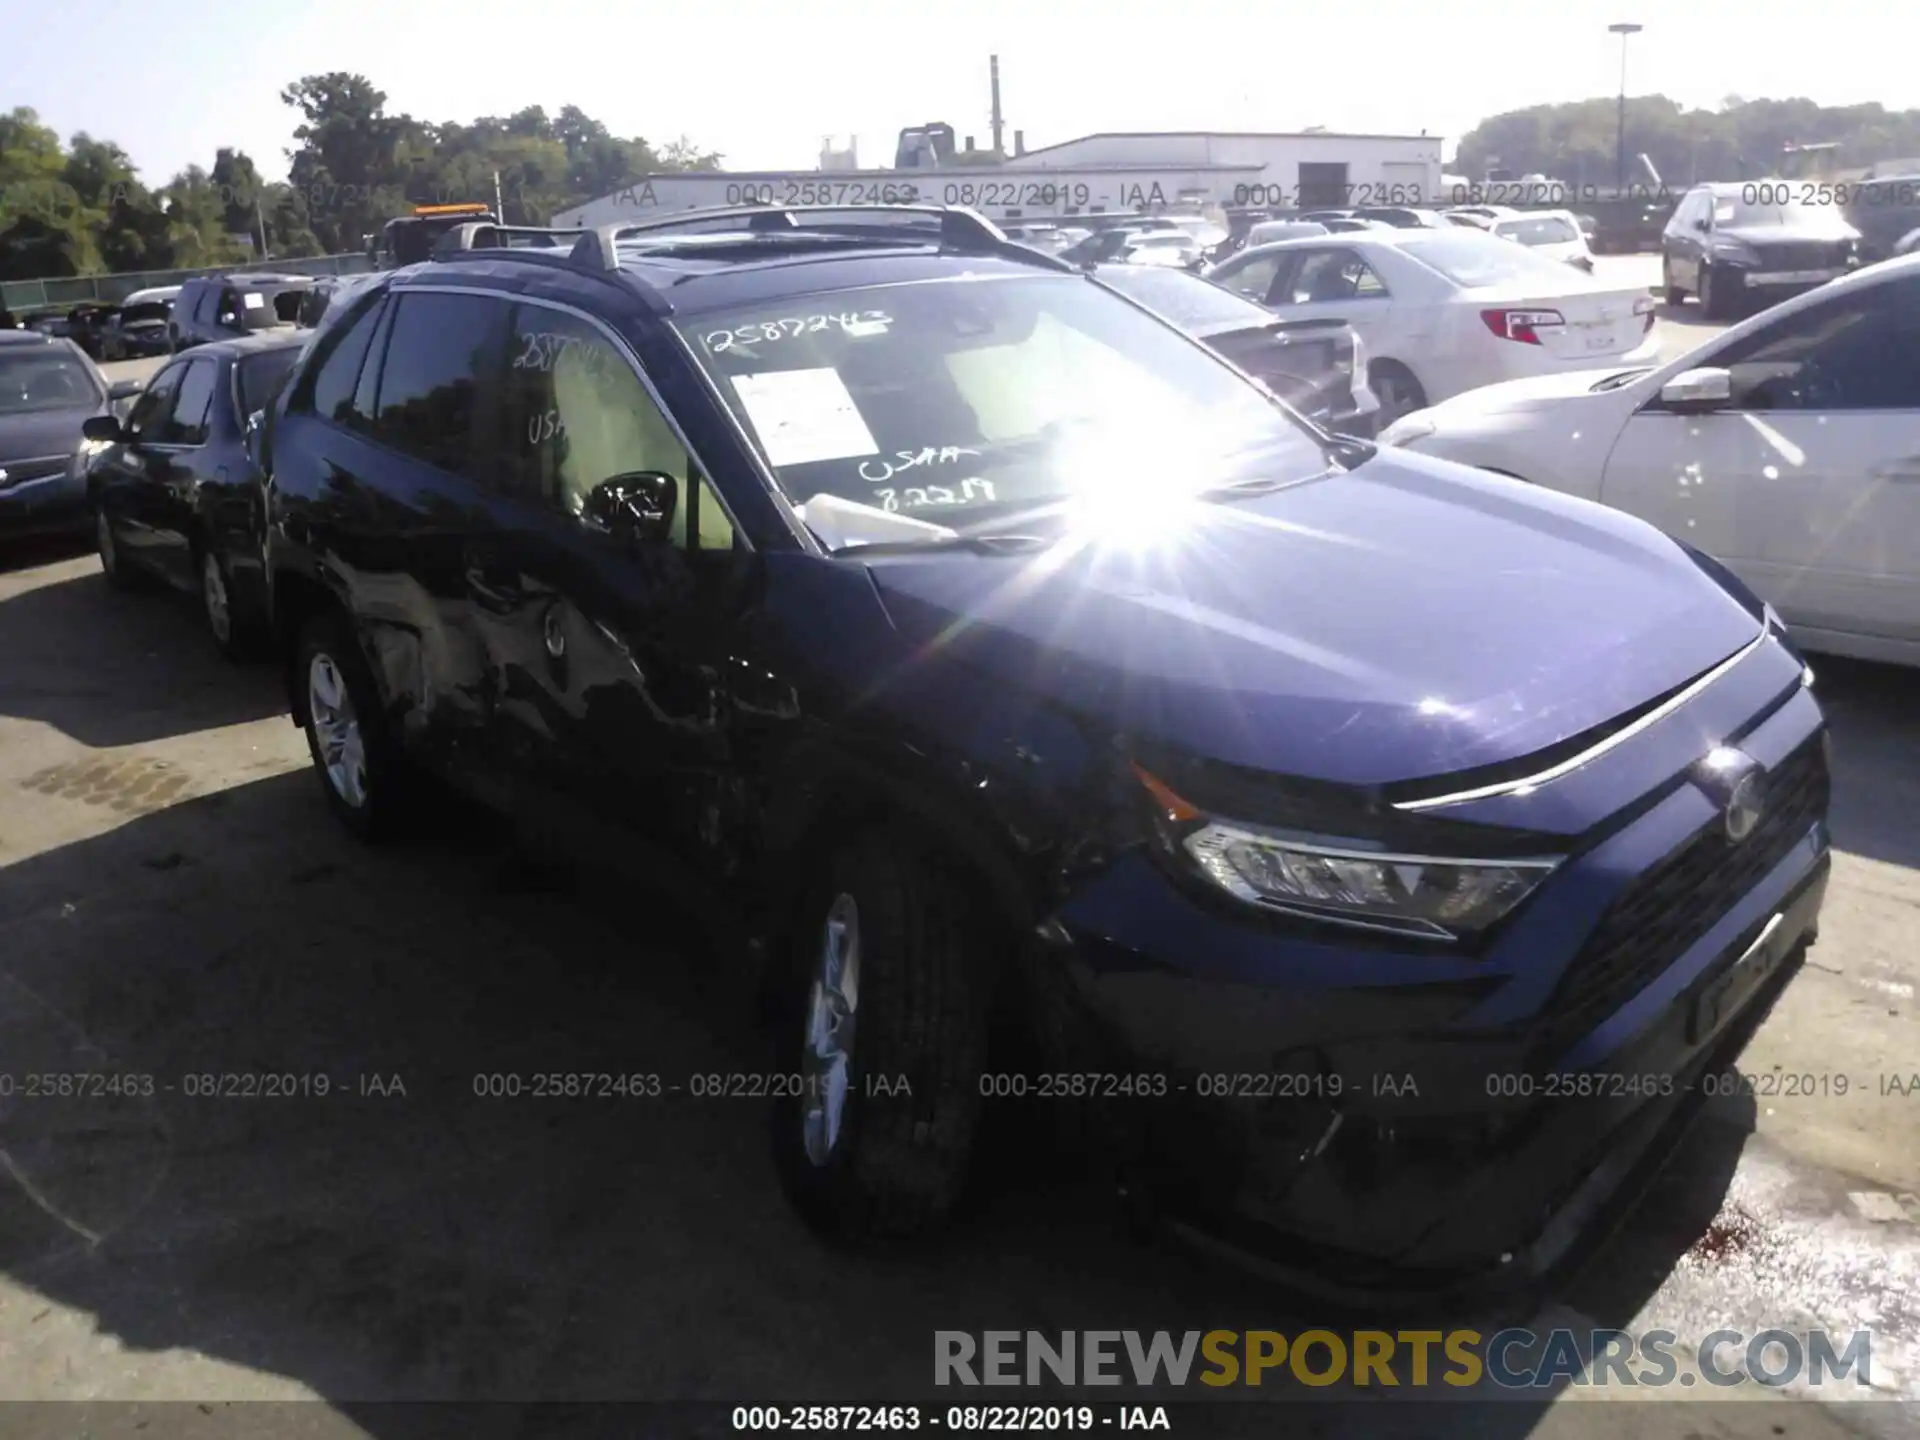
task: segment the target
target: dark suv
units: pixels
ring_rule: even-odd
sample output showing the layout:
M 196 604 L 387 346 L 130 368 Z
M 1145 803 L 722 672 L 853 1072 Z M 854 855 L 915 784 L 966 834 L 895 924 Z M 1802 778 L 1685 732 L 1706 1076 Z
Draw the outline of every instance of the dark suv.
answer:
M 315 285 L 312 277 L 288 275 L 240 274 L 186 280 L 172 306 L 168 324 L 168 341 L 173 354 L 204 343 L 233 339 L 279 326 L 294 326 L 299 319 L 303 297 Z
M 1498 476 L 1319 432 L 1199 342 L 1077 267 L 1011 242 L 973 212 L 908 208 L 712 212 L 585 233 L 572 250 L 479 250 L 381 275 L 318 330 L 261 432 L 272 615 L 326 805 L 363 836 L 388 830 L 430 772 L 743 928 L 779 1053 L 769 1081 L 779 1174 L 815 1224 L 854 1238 L 924 1230 L 956 1202 L 990 1094 L 1073 1119 L 1137 1197 L 1351 1290 L 1434 1290 L 1543 1272 L 1678 1130 L 1703 1070 L 1725 1068 L 1814 935 L 1828 871 L 1826 730 L 1804 664 L 1768 611 L 1714 562 L 1626 515 Z M 1026 1031 L 1038 1068 L 1015 1069 L 988 1044 Z

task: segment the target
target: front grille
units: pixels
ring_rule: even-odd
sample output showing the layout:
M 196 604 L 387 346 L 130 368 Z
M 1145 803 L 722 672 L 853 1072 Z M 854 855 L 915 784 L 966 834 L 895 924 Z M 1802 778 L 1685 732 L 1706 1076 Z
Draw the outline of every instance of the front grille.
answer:
M 1845 264 L 1849 248 L 1847 242 L 1792 242 L 1757 246 L 1761 261 L 1761 269 L 1767 271 L 1819 269 L 1837 267 Z
M 1550 1065 L 1675 962 L 1801 841 L 1827 810 L 1830 782 L 1823 743 L 1818 735 L 1766 774 L 1766 808 L 1759 825 L 1743 842 L 1729 842 L 1718 817 L 1656 865 L 1634 880 L 1606 911 L 1549 1002 L 1535 1053 L 1536 1061 Z
M 67 455 L 16 460 L 0 460 L 0 472 L 4 473 L 4 479 L 0 479 L 0 490 L 25 482 L 65 474 L 71 459 Z

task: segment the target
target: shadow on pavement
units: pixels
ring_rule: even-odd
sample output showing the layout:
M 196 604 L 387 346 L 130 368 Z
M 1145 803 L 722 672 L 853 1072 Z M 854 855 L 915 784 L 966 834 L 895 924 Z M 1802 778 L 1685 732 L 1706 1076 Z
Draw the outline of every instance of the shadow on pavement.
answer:
M 1899 866 L 1920 867 L 1920 758 L 1920 669 L 1877 664 L 1815 654 L 1810 660 L 1816 674 L 1815 690 L 1833 731 L 1835 780 L 1832 825 L 1834 842 L 1841 850 Z
M 528 868 L 502 830 L 452 808 L 429 835 L 382 852 L 358 848 L 331 828 L 310 773 L 295 772 L 185 802 L 4 870 L 0 1047 L 8 1072 L 118 1076 L 115 1092 L 0 1101 L 0 1134 L 14 1177 L 0 1176 L 0 1267 L 50 1300 L 87 1311 L 130 1352 L 190 1351 L 303 1383 L 383 1440 L 448 1434 L 447 1412 L 379 1404 L 397 1400 L 662 1400 L 970 1403 L 1214 1399 L 1209 1393 L 934 1391 L 934 1330 L 1162 1330 L 1351 1328 L 1248 1277 L 1120 1237 L 1099 1194 L 1036 1155 L 999 1148 L 986 1204 L 932 1251 L 863 1260 L 827 1249 L 796 1222 L 776 1191 L 760 1102 L 689 1098 L 485 1098 L 486 1076 L 723 1074 L 762 1068 L 723 961 L 669 902 L 584 872 Z M 1624 1324 L 1716 1207 L 1738 1147 L 1696 1154 L 1664 1226 L 1615 1242 L 1597 1266 L 1614 1282 L 1595 1318 Z M 1315 1406 L 1319 1433 L 1527 1434 L 1546 1396 L 1462 1409 L 1458 1428 L 1429 1406 L 1383 1406 L 1360 1395 L 1346 1406 Z M 1271 1434 L 1283 1411 L 1231 1402 L 1284 1396 L 1271 1375 L 1264 1392 L 1232 1391 L 1211 1433 Z M 9 1364 L 13 1393 L 60 1397 L 74 1381 L 57 1355 Z M 512 1404 L 459 1434 L 511 1433 Z M 1428 1319 L 1495 1329 L 1487 1316 Z
M 89 747 L 104 748 L 130 745 L 254 720 L 286 711 L 285 695 L 273 666 L 238 671 L 216 655 L 192 599 L 160 586 L 141 593 L 115 593 L 93 560 L 70 561 L 28 588 L 0 584 L 0 716 L 45 722 Z

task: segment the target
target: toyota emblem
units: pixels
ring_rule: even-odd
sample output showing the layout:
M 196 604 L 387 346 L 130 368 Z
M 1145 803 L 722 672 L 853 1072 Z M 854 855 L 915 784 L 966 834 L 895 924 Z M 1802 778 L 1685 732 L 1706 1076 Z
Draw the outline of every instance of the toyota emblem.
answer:
M 1694 767 L 1693 780 L 1720 809 L 1724 832 L 1729 842 L 1738 843 L 1749 837 L 1759 825 L 1765 810 L 1765 772 L 1758 762 L 1744 752 L 1730 747 L 1717 747 Z

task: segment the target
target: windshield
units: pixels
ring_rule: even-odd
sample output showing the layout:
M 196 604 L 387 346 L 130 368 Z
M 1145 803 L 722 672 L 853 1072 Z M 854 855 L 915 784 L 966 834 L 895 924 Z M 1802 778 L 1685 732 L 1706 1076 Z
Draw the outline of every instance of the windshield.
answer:
M 1117 266 L 1100 270 L 1098 278 L 1185 329 L 1210 328 L 1231 324 L 1249 327 L 1273 324 L 1273 316 L 1261 307 L 1212 282 L 1183 271 L 1168 268 Z
M 290 370 L 300 351 L 300 347 L 290 344 L 284 347 L 244 357 L 237 367 L 237 393 L 239 414 L 243 420 L 255 410 L 264 408 Z
M 1080 277 L 1050 276 L 921 282 L 848 290 L 677 321 L 685 339 L 759 445 L 791 501 L 804 504 L 822 496 L 942 525 L 964 526 L 1026 508 L 1085 498 L 1125 505 L 1165 494 L 1190 492 L 1244 476 L 1300 478 L 1323 472 L 1327 460 L 1310 434 L 1264 392 L 1171 327 Z
M 1741 196 L 1722 196 L 1714 200 L 1713 224 L 1725 228 L 1756 228 L 1795 225 L 1834 226 L 1842 220 L 1836 206 L 1789 203 L 1773 204 L 1747 203 Z M 1762 190 L 1774 187 L 1748 187 Z
M 95 408 L 104 399 L 83 361 L 65 349 L 50 346 L 46 348 L 0 349 L 0 415 L 79 408 Z
M 1518 281 L 1550 279 L 1564 288 L 1573 270 L 1563 264 L 1537 255 L 1525 247 L 1487 233 L 1456 229 L 1424 231 L 1401 244 L 1402 252 L 1464 288 L 1476 288 Z
M 1495 234 L 1528 246 L 1571 243 L 1579 238 L 1578 228 L 1568 221 L 1557 217 L 1539 217 L 1498 223 Z

